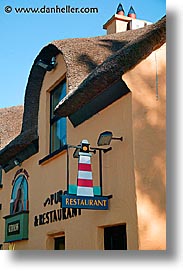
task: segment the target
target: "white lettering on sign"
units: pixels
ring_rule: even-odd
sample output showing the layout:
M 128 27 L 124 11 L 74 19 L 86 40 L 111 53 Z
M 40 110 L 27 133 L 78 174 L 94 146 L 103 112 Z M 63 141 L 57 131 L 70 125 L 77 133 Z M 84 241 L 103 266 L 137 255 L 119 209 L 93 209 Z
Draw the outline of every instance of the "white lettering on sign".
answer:
M 15 223 L 17 224 L 10 224 L 8 228 L 8 232 L 11 233 L 19 230 L 19 223 Z

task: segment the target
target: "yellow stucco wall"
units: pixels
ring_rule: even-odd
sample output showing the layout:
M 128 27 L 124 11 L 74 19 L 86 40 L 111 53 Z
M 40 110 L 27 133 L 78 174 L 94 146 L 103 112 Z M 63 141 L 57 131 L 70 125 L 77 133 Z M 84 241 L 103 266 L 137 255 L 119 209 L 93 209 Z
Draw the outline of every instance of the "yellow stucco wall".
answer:
M 67 156 L 65 151 L 41 165 L 38 164 L 40 159 L 44 158 L 49 153 L 49 92 L 62 80 L 66 70 L 62 55 L 57 57 L 58 65 L 55 70 L 46 74 L 41 91 L 39 115 L 39 152 L 27 160 L 22 164 L 22 168 L 26 169 L 30 176 L 28 181 L 29 195 L 29 240 L 25 241 L 19 241 L 15 243 L 15 249 L 53 249 L 53 237 L 65 234 L 66 242 L 66 249 L 103 249 L 103 227 L 127 223 L 127 245 L 129 250 L 138 250 L 137 212 L 136 205 L 135 182 L 133 156 L 132 114 L 132 97 L 131 92 L 77 127 L 75 129 L 69 120 L 67 120 L 67 143 L 77 145 L 83 139 L 88 139 L 91 145 L 95 147 L 100 132 L 107 130 L 113 131 L 114 136 L 123 136 L 125 141 L 112 141 L 112 150 L 103 155 L 103 195 L 108 195 L 112 194 L 113 198 L 110 199 L 109 210 L 104 211 L 88 210 L 81 210 L 81 215 L 67 219 L 34 227 L 34 217 L 51 210 L 60 208 L 59 204 L 47 205 L 45 208 L 43 204 L 48 196 L 60 190 L 66 190 L 66 158 Z M 16 172 L 19 168 L 16 167 L 7 173 L 3 173 L 3 188 L 0 192 L 3 209 L 0 213 L 3 217 L 9 214 L 9 201 L 11 196 L 12 186 L 12 181 Z M 77 177 L 77 160 L 72 158 L 73 149 L 70 149 L 70 183 L 76 183 Z M 98 185 L 99 178 L 98 171 L 98 153 L 92 157 L 94 185 Z M 1 223 L 0 242 L 4 241 L 4 222 L 1 218 Z M 4 249 L 8 248 L 8 244 L 4 244 Z
M 157 250 L 166 249 L 166 170 L 166 71 L 166 46 L 164 45 L 159 49 L 152 53 L 149 57 L 123 76 L 123 79 L 126 83 L 128 87 L 132 92 L 132 100 L 133 124 L 135 172 L 135 179 L 137 191 L 137 204 L 139 231 L 139 249 Z

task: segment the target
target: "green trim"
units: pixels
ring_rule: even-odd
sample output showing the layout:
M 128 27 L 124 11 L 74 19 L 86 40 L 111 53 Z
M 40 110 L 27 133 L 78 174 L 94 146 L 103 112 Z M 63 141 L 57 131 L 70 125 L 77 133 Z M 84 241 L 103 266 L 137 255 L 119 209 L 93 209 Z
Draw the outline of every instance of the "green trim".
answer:
M 76 195 L 77 193 L 77 185 L 70 184 L 69 186 L 68 193 L 69 194 L 71 194 Z M 99 196 L 101 195 L 101 187 L 99 186 L 95 186 L 93 187 L 94 195 Z
M 68 193 L 71 194 L 77 194 L 77 185 L 74 185 L 70 184 L 69 187 Z
M 29 217 L 29 213 L 25 211 L 24 212 L 18 213 L 14 214 L 16 215 L 11 215 L 4 217 L 5 219 L 5 243 L 8 242 L 12 242 L 22 240 L 27 240 L 28 238 L 28 233 Z
M 101 187 L 99 186 L 95 186 L 93 187 L 94 195 L 99 195 L 100 197 L 101 193 Z

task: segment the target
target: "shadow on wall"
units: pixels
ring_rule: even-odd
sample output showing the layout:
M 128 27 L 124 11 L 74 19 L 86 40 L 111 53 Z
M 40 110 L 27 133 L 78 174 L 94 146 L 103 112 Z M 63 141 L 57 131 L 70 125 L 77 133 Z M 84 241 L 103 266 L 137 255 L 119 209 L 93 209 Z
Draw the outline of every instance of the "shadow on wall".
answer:
M 161 65 L 161 68 L 158 68 L 158 91 L 156 89 L 156 80 L 155 67 L 153 67 L 154 75 L 151 69 L 145 70 L 140 67 L 142 71 L 138 71 L 138 90 L 132 91 L 133 97 L 133 113 L 135 113 L 133 119 L 135 139 L 136 171 L 136 175 L 138 179 L 137 189 L 143 194 L 148 196 L 152 203 L 157 206 L 161 214 L 165 212 L 165 154 L 166 130 L 165 102 L 166 98 L 165 91 L 160 88 L 165 89 L 166 78 L 165 80 L 165 65 Z M 81 54 L 78 58 L 78 62 L 87 67 L 88 72 L 90 72 L 96 68 L 100 63 L 98 57 L 95 55 Z M 108 49 L 112 54 L 126 45 L 128 41 L 121 42 L 114 40 L 105 39 L 100 41 L 100 46 Z M 153 62 L 149 62 L 148 67 L 155 66 Z M 156 100 L 156 96 L 157 92 L 159 93 L 159 100 Z
M 140 231 L 143 235 L 143 240 L 147 240 L 145 246 L 147 245 L 148 249 L 165 249 L 166 238 L 165 234 L 166 228 L 166 96 L 165 85 L 166 81 L 165 77 L 165 64 L 162 64 L 158 71 L 158 91 L 156 85 L 156 75 L 152 73 L 151 67 L 152 63 L 147 64 L 151 70 L 145 70 L 140 67 L 139 66 L 137 79 L 133 79 L 136 83 L 136 90 L 132 91 L 133 97 L 133 120 L 134 142 L 135 166 L 135 172 L 137 192 L 137 199 Z M 158 93 L 159 98 L 155 97 Z

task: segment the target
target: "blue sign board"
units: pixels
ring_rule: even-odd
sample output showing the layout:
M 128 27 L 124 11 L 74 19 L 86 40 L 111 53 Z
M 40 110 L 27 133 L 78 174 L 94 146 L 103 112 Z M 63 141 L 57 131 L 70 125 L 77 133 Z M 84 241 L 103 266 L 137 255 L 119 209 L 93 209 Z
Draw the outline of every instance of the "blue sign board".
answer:
M 98 210 L 108 210 L 108 201 L 109 197 L 105 196 L 96 196 L 90 197 L 92 196 L 79 196 L 66 194 L 61 196 L 62 206 L 62 208 L 76 208 Z

